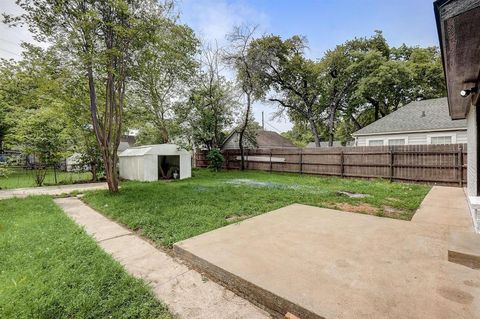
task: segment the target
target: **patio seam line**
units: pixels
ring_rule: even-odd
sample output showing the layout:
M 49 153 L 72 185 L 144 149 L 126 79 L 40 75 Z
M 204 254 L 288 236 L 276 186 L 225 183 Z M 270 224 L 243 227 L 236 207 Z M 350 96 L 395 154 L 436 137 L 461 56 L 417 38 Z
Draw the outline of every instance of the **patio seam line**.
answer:
M 204 281 L 204 275 L 189 267 L 184 263 L 171 256 L 151 243 L 122 225 L 108 218 L 83 202 L 78 197 L 54 198 L 55 203 L 63 210 L 65 214 L 84 229 L 106 253 L 122 265 L 124 269 L 134 277 L 144 280 L 151 288 L 155 296 L 168 307 L 174 318 L 208 319 L 212 318 L 225 319 L 229 318 L 246 319 L 264 319 L 271 318 L 268 312 L 215 282 L 211 280 Z M 115 226 L 129 233 L 98 240 L 98 235 L 103 233 L 102 226 Z M 89 217 L 102 217 L 102 221 Z M 80 214 L 72 214 L 73 209 L 76 213 L 80 210 Z M 140 252 L 142 256 L 136 256 Z

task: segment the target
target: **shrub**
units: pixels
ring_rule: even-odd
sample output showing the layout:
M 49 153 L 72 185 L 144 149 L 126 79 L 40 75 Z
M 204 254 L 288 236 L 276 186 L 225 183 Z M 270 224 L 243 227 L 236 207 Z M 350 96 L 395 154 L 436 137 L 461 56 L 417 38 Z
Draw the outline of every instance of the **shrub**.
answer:
M 8 177 L 8 174 L 9 176 L 11 172 L 7 166 L 3 164 L 0 164 L 0 178 L 4 177 Z
M 224 162 L 224 158 L 220 150 L 218 149 L 214 149 L 210 150 L 207 156 L 207 160 L 210 162 L 209 167 L 210 168 L 216 172 L 217 172 L 221 169 Z

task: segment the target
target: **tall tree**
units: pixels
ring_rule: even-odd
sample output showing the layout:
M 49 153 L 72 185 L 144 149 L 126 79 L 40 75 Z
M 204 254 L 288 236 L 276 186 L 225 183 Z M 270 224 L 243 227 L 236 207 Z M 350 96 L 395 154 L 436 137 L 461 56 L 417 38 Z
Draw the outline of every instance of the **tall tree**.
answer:
M 221 74 L 223 69 L 222 58 L 222 51 L 217 47 L 206 46 L 202 51 L 201 60 L 201 71 L 195 80 L 195 84 L 191 90 L 188 101 L 180 107 L 178 107 L 176 115 L 179 121 L 183 122 L 183 130 L 188 133 L 187 139 L 191 139 L 196 147 L 205 147 L 209 150 L 220 147 L 225 136 L 225 130 L 229 128 L 233 122 L 235 110 L 238 108 L 238 93 L 233 83 L 229 81 Z
M 243 113 L 239 129 L 239 145 L 241 157 L 241 170 L 245 170 L 244 142 L 244 138 L 252 116 L 252 104 L 263 96 L 267 86 L 260 80 L 258 75 L 255 71 L 255 61 L 253 56 L 249 52 L 249 48 L 254 38 L 256 27 L 245 27 L 235 27 L 233 31 L 226 36 L 230 42 L 230 50 L 226 53 L 225 58 L 228 64 L 232 66 L 236 72 L 237 80 L 245 98 L 246 107 Z
M 174 118 L 175 110 L 179 103 L 184 103 L 198 66 L 194 56 L 198 51 L 198 42 L 192 30 L 187 26 L 177 24 L 173 18 L 168 18 L 163 21 L 154 34 L 152 42 L 148 44 L 140 51 L 138 69 L 134 86 L 135 98 L 139 102 L 141 118 L 144 122 L 140 130 L 145 130 L 157 137 L 158 143 L 169 143 L 179 124 Z M 152 133 L 152 127 L 157 131 Z M 148 132 L 142 132 L 142 137 Z
M 321 136 L 318 128 L 325 105 L 321 101 L 324 97 L 325 92 L 322 77 L 322 71 L 321 64 L 315 61 L 308 59 L 304 56 L 304 50 L 306 46 L 305 39 L 298 36 L 293 37 L 284 41 L 279 36 L 265 36 L 253 41 L 249 48 L 249 54 L 254 61 L 254 68 L 257 75 L 265 85 L 272 90 L 273 95 L 268 97 L 268 100 L 276 103 L 292 117 L 300 118 L 308 123 L 316 144 L 319 148 Z
M 5 22 L 14 25 L 18 23 L 27 23 L 30 30 L 34 32 L 37 40 L 46 40 L 58 45 L 81 65 L 88 82 L 90 110 L 93 128 L 102 153 L 108 186 L 111 192 L 118 192 L 117 152 L 122 132 L 122 122 L 125 103 L 126 86 L 139 49 L 149 42 L 162 14 L 162 8 L 152 0 L 107 0 L 103 1 L 85 0 L 66 1 L 46 0 L 17 0 L 17 4 L 26 12 L 19 17 L 4 15 Z M 102 102 L 98 99 L 102 90 L 105 98 Z

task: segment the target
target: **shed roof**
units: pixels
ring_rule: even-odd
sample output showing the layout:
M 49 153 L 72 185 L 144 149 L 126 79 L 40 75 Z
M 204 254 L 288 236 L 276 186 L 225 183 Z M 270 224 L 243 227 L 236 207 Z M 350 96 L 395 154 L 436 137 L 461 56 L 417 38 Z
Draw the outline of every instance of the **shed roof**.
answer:
M 467 128 L 466 120 L 452 120 L 449 114 L 447 97 L 420 101 L 415 101 L 408 104 L 365 127 L 353 133 L 354 136 L 363 135 L 391 133 L 416 132 L 444 130 L 450 130 L 459 129 L 463 130 Z
M 191 154 L 187 151 L 174 144 L 156 144 L 154 145 L 147 145 L 129 148 L 119 154 L 119 157 L 133 156 L 154 155 L 189 155 Z

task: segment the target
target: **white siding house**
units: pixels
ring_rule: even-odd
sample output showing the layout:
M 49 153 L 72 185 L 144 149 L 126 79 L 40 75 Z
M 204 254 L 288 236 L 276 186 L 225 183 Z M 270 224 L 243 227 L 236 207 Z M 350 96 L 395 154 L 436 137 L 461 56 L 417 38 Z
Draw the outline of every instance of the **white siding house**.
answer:
M 433 99 L 413 102 L 408 104 L 354 133 L 355 141 L 355 146 L 377 146 L 400 145 L 444 144 L 467 143 L 467 120 L 452 120 L 449 115 L 447 98 Z

